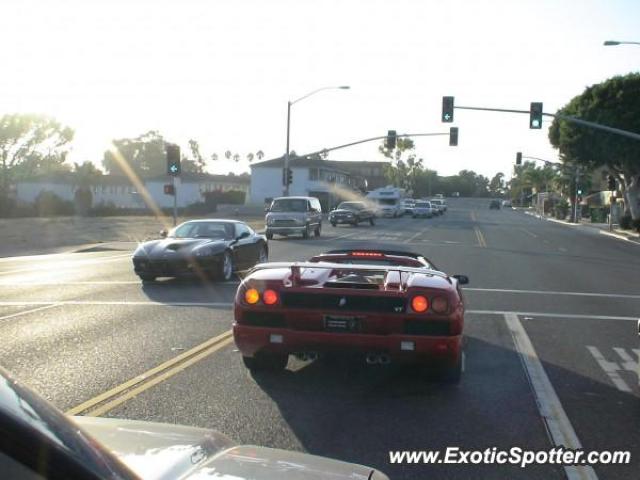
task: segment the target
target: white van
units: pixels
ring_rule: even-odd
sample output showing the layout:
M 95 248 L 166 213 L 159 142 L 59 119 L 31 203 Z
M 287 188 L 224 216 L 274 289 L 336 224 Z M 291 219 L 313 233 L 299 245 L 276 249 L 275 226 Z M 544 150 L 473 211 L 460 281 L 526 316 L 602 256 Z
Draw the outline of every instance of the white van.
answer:
M 405 214 L 404 209 L 403 200 L 405 197 L 405 190 L 391 186 L 387 186 L 373 190 L 366 194 L 366 198 L 377 204 L 377 213 L 379 216 L 396 218 Z

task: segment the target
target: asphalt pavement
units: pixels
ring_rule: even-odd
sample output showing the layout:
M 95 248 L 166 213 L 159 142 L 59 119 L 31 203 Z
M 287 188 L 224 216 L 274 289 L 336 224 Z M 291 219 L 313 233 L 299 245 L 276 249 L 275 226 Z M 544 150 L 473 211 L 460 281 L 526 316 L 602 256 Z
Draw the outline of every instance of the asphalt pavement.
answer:
M 378 219 L 376 226 L 324 226 L 321 238 L 277 238 L 269 242 L 271 261 L 301 260 L 334 248 L 404 248 L 423 254 L 448 274 L 468 274 L 465 372 L 459 386 L 444 386 L 395 365 L 373 367 L 339 361 L 302 362 L 292 359 L 283 375 L 249 375 L 228 333 L 233 319 L 230 307 L 238 281 L 217 284 L 167 279 L 143 286 L 132 270 L 131 252 L 112 246 L 97 251 L 0 259 L 0 363 L 64 411 L 186 424 L 214 428 L 243 443 L 298 450 L 373 466 L 395 478 L 540 478 L 638 478 L 640 469 L 640 395 L 638 373 L 640 347 L 635 320 L 640 316 L 640 245 L 539 219 L 511 209 L 489 210 L 487 199 L 449 199 L 449 212 L 435 219 Z M 476 450 L 518 447 L 542 451 L 561 444 L 592 450 L 630 450 L 633 459 L 630 465 L 595 465 L 594 470 L 543 465 L 526 467 L 487 465 L 401 465 L 389 463 L 389 450 L 444 450 L 448 447 Z

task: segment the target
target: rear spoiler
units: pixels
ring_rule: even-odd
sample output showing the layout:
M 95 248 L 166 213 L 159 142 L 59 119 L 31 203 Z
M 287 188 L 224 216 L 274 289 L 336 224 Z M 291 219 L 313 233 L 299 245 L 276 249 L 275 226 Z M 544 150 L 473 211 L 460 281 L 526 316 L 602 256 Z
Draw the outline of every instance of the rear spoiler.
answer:
M 252 272 L 260 270 L 290 268 L 294 276 L 302 269 L 327 269 L 343 271 L 358 272 L 367 272 L 371 271 L 375 272 L 386 271 L 384 272 L 396 271 L 400 273 L 413 273 L 431 276 L 435 276 L 446 279 L 450 281 L 449 275 L 443 272 L 435 270 L 426 270 L 423 268 L 400 266 L 390 266 L 360 265 L 333 263 L 295 262 L 269 262 L 256 265 L 249 271 Z

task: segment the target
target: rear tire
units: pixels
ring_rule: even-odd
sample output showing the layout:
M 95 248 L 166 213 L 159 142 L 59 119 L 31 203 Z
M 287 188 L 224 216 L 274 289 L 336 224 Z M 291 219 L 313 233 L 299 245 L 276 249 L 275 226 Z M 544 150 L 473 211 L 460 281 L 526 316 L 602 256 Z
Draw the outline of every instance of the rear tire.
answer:
M 309 228 L 308 224 L 305 228 L 305 229 L 302 234 L 302 238 L 304 239 L 308 239 L 310 235 L 309 232 Z
M 321 225 L 320 223 L 316 229 L 315 229 L 314 233 L 315 237 L 320 237 L 321 233 Z
M 336 223 L 332 222 L 331 223 L 332 227 L 336 228 L 335 227 L 338 225 Z
M 246 368 L 253 372 L 264 371 L 269 371 L 276 372 L 285 370 L 288 362 L 288 354 L 260 353 L 262 354 L 257 354 L 252 357 L 242 356 L 243 362 Z
M 269 240 L 273 239 L 273 233 L 266 233 L 266 238 Z

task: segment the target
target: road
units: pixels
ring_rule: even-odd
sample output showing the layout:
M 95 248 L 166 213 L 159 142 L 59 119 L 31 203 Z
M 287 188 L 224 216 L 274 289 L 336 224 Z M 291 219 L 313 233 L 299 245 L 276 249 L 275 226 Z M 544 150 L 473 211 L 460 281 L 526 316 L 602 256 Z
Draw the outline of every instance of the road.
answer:
M 514 478 L 541 479 L 566 478 L 567 472 L 559 466 L 435 465 L 390 464 L 389 450 L 444 450 L 448 447 L 476 450 L 518 447 L 543 451 L 563 442 L 589 450 L 630 450 L 633 456 L 630 465 L 596 465 L 589 478 L 636 478 L 640 467 L 640 398 L 637 369 L 640 347 L 635 321 L 640 315 L 640 245 L 542 220 L 512 210 L 490 211 L 485 200 L 452 199 L 446 216 L 434 219 L 380 219 L 375 226 L 324 228 L 322 237 L 309 239 L 276 239 L 270 242 L 270 260 L 300 260 L 332 248 L 382 247 L 405 248 L 424 254 L 445 272 L 468 274 L 465 374 L 459 386 L 445 386 L 424 380 L 416 373 L 391 366 L 371 366 L 291 360 L 285 374 L 250 376 L 227 334 L 232 324 L 231 302 L 238 282 L 208 285 L 192 281 L 163 280 L 143 287 L 132 271 L 129 252 L 117 250 L 0 259 L 0 363 L 65 411 L 194 425 L 216 429 L 243 443 L 298 450 L 378 467 L 392 478 Z M 155 367 L 155 377 L 139 377 Z M 103 403 L 90 401 L 106 392 Z

